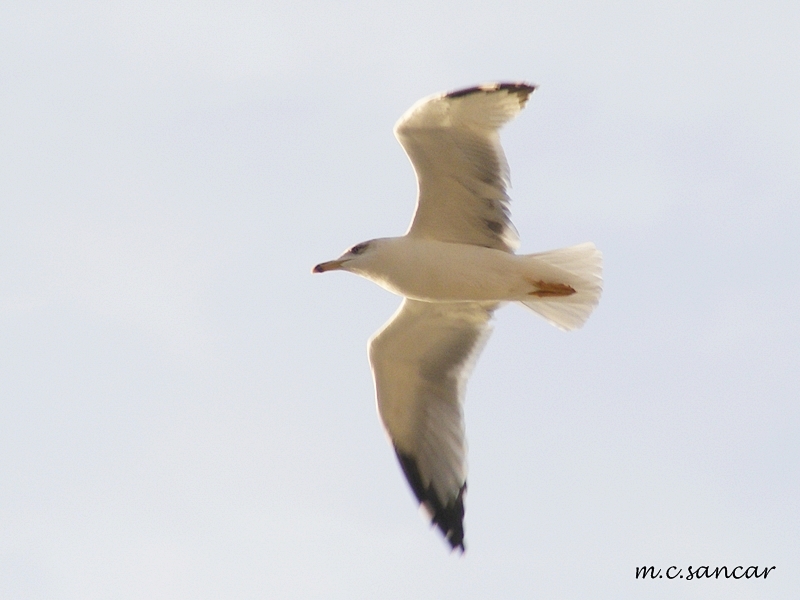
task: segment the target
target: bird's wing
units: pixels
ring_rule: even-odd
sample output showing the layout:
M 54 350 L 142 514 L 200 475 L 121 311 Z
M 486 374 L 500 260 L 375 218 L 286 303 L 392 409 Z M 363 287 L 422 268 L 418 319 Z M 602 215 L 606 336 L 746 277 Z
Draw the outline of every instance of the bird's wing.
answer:
M 463 548 L 463 496 L 466 485 L 466 445 L 462 407 L 467 378 L 490 333 L 489 321 L 497 305 L 492 303 L 430 303 L 405 299 L 393 318 L 369 341 L 369 356 L 375 382 L 378 411 L 384 426 L 390 437 L 403 470 L 416 496 L 452 546 Z
M 416 211 L 407 235 L 450 242 L 471 244 L 508 251 L 514 251 L 519 245 L 518 235 L 509 217 L 509 170 L 499 137 L 499 129 L 521 111 L 535 87 L 524 83 L 497 83 L 432 96 L 419 101 L 406 112 L 395 125 L 394 132 L 414 167 L 418 181 L 418 198 Z

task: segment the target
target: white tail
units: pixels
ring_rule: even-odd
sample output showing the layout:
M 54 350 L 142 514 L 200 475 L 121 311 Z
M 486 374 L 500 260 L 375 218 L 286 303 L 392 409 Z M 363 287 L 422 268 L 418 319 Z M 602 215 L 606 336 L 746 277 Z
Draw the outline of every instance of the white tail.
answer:
M 534 254 L 519 257 L 530 260 L 532 269 L 538 278 L 544 275 L 548 281 L 566 284 L 574 288 L 575 293 L 567 296 L 538 297 L 519 301 L 524 305 L 539 314 L 556 327 L 567 331 L 577 329 L 583 325 L 599 301 L 602 290 L 602 253 L 591 243 L 585 243 L 576 246 Z

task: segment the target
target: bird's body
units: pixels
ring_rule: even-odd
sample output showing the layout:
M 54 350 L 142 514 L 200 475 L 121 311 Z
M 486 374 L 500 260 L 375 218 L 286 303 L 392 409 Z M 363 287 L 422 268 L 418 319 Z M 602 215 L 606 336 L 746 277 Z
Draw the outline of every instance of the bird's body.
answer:
M 516 255 L 489 248 L 402 236 L 373 240 L 377 247 L 373 253 L 374 261 L 354 268 L 354 272 L 401 296 L 428 302 L 513 300 L 520 298 L 530 286 L 524 279 L 522 263 Z
M 520 111 L 535 87 L 525 84 L 492 84 L 429 97 L 413 105 L 398 122 L 394 131 L 413 163 L 420 187 L 415 216 L 405 236 L 375 239 L 355 245 L 338 259 L 317 265 L 313 271 L 346 270 L 366 278 L 405 298 L 399 310 L 369 342 L 369 356 L 374 376 L 379 414 L 412 490 L 453 547 L 463 548 L 464 493 L 466 488 L 466 447 L 463 418 L 463 403 L 468 375 L 490 333 L 489 322 L 495 310 L 505 302 L 520 302 L 563 330 L 580 328 L 598 302 L 601 291 L 602 255 L 591 243 L 529 255 L 514 255 L 519 239 L 508 217 L 508 170 L 497 130 Z
M 404 297 L 427 302 L 493 302 L 524 301 L 548 295 L 542 284 L 548 282 L 559 282 L 575 289 L 572 284 L 580 286 L 581 282 L 569 271 L 547 261 L 547 254 L 520 255 L 485 247 L 403 236 L 370 240 L 370 253 L 348 270 L 372 281 L 391 292 Z M 589 281 L 588 285 L 593 292 L 597 282 Z M 593 248 L 585 248 L 590 253 L 594 252 Z

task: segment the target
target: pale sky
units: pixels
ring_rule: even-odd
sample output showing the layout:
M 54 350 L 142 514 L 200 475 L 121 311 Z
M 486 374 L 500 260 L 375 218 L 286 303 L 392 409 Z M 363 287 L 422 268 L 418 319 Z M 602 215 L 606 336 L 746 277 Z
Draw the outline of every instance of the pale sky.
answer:
M 412 1 L 388 5 L 371 2 L 5 2 L 0 10 L 0 599 L 557 598 L 794 598 L 800 586 L 800 240 L 800 5 L 793 2 L 452 2 Z M 504 307 L 467 389 L 466 414 L 470 469 L 465 522 L 467 553 L 460 557 L 423 521 L 377 418 L 365 342 L 395 311 L 400 299 L 350 274 L 311 275 L 312 266 L 367 238 L 403 234 L 413 213 L 414 172 L 392 134 L 393 123 L 413 102 L 428 94 L 500 79 L 539 84 L 524 112 L 502 132 L 512 175 L 512 215 L 526 253 L 592 241 L 605 253 L 605 292 L 585 328 L 565 335 L 522 307 Z M 767 580 L 635 580 L 635 567 L 775 565 Z

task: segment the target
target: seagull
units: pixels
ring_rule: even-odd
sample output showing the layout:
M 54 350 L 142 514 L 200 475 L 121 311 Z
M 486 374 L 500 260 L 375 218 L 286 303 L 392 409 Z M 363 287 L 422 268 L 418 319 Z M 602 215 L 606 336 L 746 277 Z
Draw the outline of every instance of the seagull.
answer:
M 592 242 L 536 254 L 516 255 L 520 239 L 509 217 L 509 168 L 499 139 L 499 129 L 521 111 L 536 86 L 523 83 L 492 83 L 426 97 L 414 104 L 397 122 L 393 131 L 412 163 L 419 184 L 416 211 L 405 236 L 369 240 L 352 246 L 337 259 L 315 265 L 313 273 L 341 270 L 357 274 L 404 298 L 391 319 L 368 342 L 368 352 L 374 380 L 378 413 L 411 489 L 433 525 L 440 530 L 452 548 L 464 552 L 464 498 L 467 485 L 466 446 L 463 409 L 467 379 L 491 332 L 490 323 L 495 309 L 508 302 L 519 302 L 562 330 L 573 330 L 583 325 L 598 302 L 602 289 L 602 256 Z

